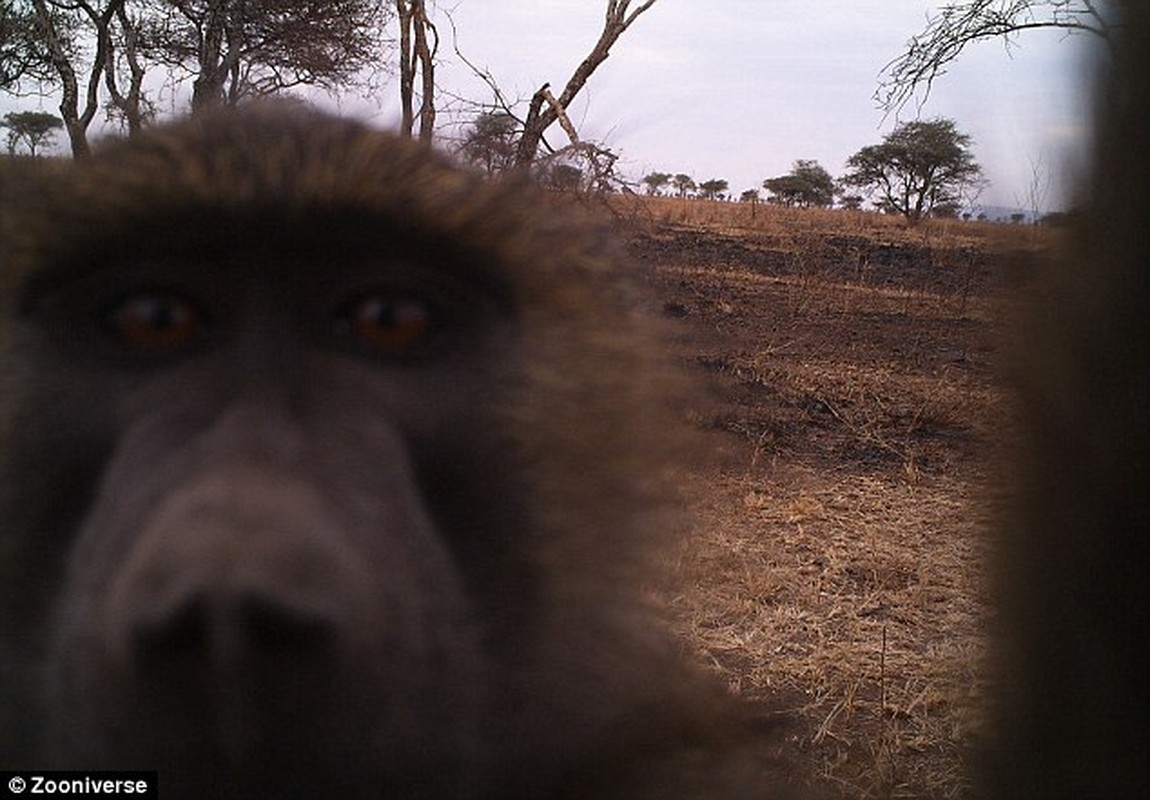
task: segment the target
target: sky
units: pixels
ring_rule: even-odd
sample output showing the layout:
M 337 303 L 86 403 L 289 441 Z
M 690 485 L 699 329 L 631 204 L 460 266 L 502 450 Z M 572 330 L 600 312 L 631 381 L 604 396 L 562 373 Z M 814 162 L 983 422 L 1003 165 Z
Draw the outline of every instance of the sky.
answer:
M 658 0 L 622 36 L 569 111 L 583 138 L 603 140 L 620 155 L 623 172 L 636 180 L 652 171 L 689 174 L 697 181 L 726 178 L 733 193 L 761 186 L 763 179 L 788 173 L 796 159 L 815 159 L 836 177 L 845 171 L 845 160 L 864 146 L 877 143 L 902 120 L 947 116 L 973 138 L 973 151 L 991 185 L 980 197 L 981 204 L 1028 208 L 1032 187 L 1044 189 L 1046 210 L 1062 208 L 1089 131 L 1089 56 L 1101 47 L 1088 36 L 1065 37 L 1060 31 L 1028 31 L 1008 53 L 1000 40 L 973 45 L 937 82 L 921 110 L 909 105 L 898 119 L 882 114 L 873 98 L 883 66 L 902 53 L 908 38 L 922 30 L 940 2 L 918 0 Z M 439 0 L 441 7 L 453 8 L 458 45 L 470 61 L 492 72 L 507 96 L 528 98 L 544 80 L 561 88 L 601 32 L 605 0 L 547 0 L 530 4 L 515 0 Z M 482 98 L 490 94 L 457 63 L 441 66 L 439 79 L 469 97 Z M 548 135 L 562 143 L 558 129 Z M 457 61 L 447 45 L 447 60 Z
M 1053 31 L 1026 32 L 1008 53 L 1000 40 L 971 45 L 936 83 L 924 106 L 907 106 L 899 118 L 884 115 L 873 98 L 883 66 L 901 54 L 909 37 L 922 31 L 940 0 L 658 0 L 623 35 L 568 111 L 584 139 L 599 140 L 621 155 L 620 171 L 635 182 L 652 171 L 689 174 L 697 181 L 724 178 L 735 195 L 789 172 L 797 159 L 815 159 L 836 178 L 845 171 L 845 160 L 864 146 L 877 143 L 902 120 L 947 117 L 973 138 L 973 151 L 991 184 L 978 199 L 982 205 L 1029 208 L 1033 190 L 1040 190 L 1046 211 L 1065 207 L 1089 132 L 1089 58 L 1101 49 L 1090 37 Z M 490 101 L 491 93 L 453 53 L 452 39 L 469 61 L 492 73 L 506 96 L 527 100 L 544 81 L 561 88 L 600 34 L 606 0 L 436 0 L 442 43 L 437 78 L 443 88 L 478 101 Z M 340 110 L 392 126 L 399 117 L 394 79 L 374 101 L 343 99 Z M 54 102 L 0 98 L 0 110 L 50 110 Z M 557 126 L 547 135 L 560 145 L 564 136 Z M 443 17 L 450 10 L 457 34 Z

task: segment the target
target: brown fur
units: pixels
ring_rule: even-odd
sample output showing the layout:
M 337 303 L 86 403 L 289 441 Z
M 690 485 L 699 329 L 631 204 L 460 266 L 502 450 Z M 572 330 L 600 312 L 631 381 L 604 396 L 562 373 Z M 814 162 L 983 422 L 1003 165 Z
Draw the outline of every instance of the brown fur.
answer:
M 1005 530 L 999 583 L 1003 606 L 997 629 L 1003 681 L 999 730 L 987 776 L 989 794 L 1002 798 L 1141 797 L 1150 793 L 1146 655 L 1148 538 L 1150 534 L 1150 271 L 1145 205 L 1150 173 L 1150 5 L 1132 1 L 1123 5 L 1126 23 L 1114 66 L 1101 91 L 1096 161 L 1086 195 L 1085 218 L 1074 248 L 1041 286 L 1019 370 L 1024 377 L 1022 389 L 1025 448 L 1016 472 L 1021 498 Z
M 106 148 L 87 163 L 8 194 L 1 279 L 0 515 L 5 677 L 0 693 L 0 752 L 15 766 L 159 768 L 164 796 L 535 797 L 732 796 L 745 779 L 743 759 L 722 756 L 737 733 L 719 696 L 697 686 L 641 597 L 652 549 L 667 539 L 663 467 L 675 449 L 662 378 L 619 253 L 603 229 L 526 186 L 481 182 L 411 143 L 312 113 L 273 107 L 188 120 Z M 379 356 L 324 327 L 342 303 L 379 285 L 426 300 L 447 331 L 427 353 Z M 106 309 L 140 293 L 191 297 L 203 312 L 204 341 L 142 357 L 107 333 Z

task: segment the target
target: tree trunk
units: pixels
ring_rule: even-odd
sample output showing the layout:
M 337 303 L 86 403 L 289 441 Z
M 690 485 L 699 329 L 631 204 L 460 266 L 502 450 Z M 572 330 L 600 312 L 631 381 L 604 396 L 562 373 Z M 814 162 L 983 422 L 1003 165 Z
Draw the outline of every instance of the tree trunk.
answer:
M 416 71 L 421 75 L 421 102 L 419 112 L 419 140 L 429 143 L 433 137 L 436 114 L 434 103 L 434 58 L 437 47 L 437 37 L 435 29 L 428 17 L 424 0 L 396 0 L 396 5 L 400 31 L 400 94 L 402 118 L 400 128 L 401 134 L 409 138 L 413 136 L 415 124 L 414 91 Z M 436 45 L 429 44 L 429 31 Z
M 129 81 L 126 93 L 121 93 L 117 81 L 115 57 L 109 30 L 107 67 L 105 71 L 105 82 L 113 104 L 124 116 L 130 137 L 138 135 L 143 126 L 142 85 L 145 75 L 145 71 L 139 60 L 137 32 L 122 5 L 116 14 L 124 40 L 124 56 L 129 72 Z
M 86 0 L 78 0 L 69 10 L 83 12 L 95 29 L 97 43 L 85 90 L 84 108 L 80 109 L 80 87 L 76 72 L 45 0 L 31 0 L 49 54 L 49 58 L 61 81 L 62 96 L 59 108 L 75 158 L 83 158 L 91 154 L 86 132 L 98 108 L 98 88 L 109 62 L 108 30 L 113 16 L 122 9 L 125 0 L 114 0 L 99 14 Z
M 400 49 L 399 60 L 400 78 L 399 82 L 401 109 L 400 133 L 407 138 L 412 138 L 414 123 L 414 77 L 415 65 L 411 42 L 413 12 L 411 4 L 406 0 L 396 0 L 397 15 L 400 35 Z
M 199 45 L 198 59 L 200 70 L 193 84 L 192 109 L 193 113 L 222 103 L 224 96 L 224 86 L 228 77 L 229 70 L 224 61 L 224 42 L 227 11 L 221 2 L 214 2 L 206 13 L 206 21 Z
M 437 48 L 437 33 L 427 16 L 424 0 L 411 0 L 415 15 L 414 42 L 416 55 L 419 61 L 422 79 L 422 96 L 419 116 L 420 122 L 419 140 L 429 144 L 433 138 L 436 114 L 434 103 L 434 55 Z M 428 35 L 429 31 L 436 40 L 436 46 L 430 46 Z
M 636 18 L 654 4 L 657 0 L 644 0 L 632 12 L 627 13 L 632 0 L 608 0 L 603 31 L 591 52 L 579 65 L 567 83 L 556 104 L 543 108 L 546 97 L 547 84 L 533 96 L 518 147 L 515 162 L 518 167 L 525 168 L 533 164 L 546 129 L 559 118 L 558 109 L 566 110 L 598 66 L 607 58 L 611 47 Z

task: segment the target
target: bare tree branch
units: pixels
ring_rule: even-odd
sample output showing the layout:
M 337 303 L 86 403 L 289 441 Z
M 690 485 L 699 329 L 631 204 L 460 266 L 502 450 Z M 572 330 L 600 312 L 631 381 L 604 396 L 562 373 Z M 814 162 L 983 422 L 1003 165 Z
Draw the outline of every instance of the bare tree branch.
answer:
M 603 29 L 598 40 L 589 55 L 582 61 L 566 84 L 556 104 L 546 104 L 545 92 L 549 90 L 549 84 L 544 84 L 532 99 L 519 143 L 516 161 L 520 167 L 528 166 L 533 162 L 546 129 L 559 118 L 558 108 L 567 109 L 595 70 L 609 55 L 610 49 L 637 17 L 654 5 L 657 0 L 645 0 L 631 10 L 631 0 L 608 0 Z
M 515 120 L 522 126 L 523 121 L 513 110 L 515 103 L 509 101 L 503 93 L 497 81 L 490 71 L 479 67 L 470 60 L 461 50 L 458 43 L 458 33 L 453 16 L 449 13 L 444 11 L 451 27 L 452 35 L 452 47 L 456 56 L 474 75 L 488 86 L 492 93 L 493 103 L 480 103 L 455 95 L 455 99 L 466 102 L 483 113 L 498 111 Z
M 119 45 L 127 71 L 127 91 L 121 91 L 119 83 L 119 70 L 116 59 L 116 46 L 110 29 L 103 34 L 107 37 L 107 63 L 104 71 L 105 83 L 110 98 L 109 115 L 119 114 L 127 125 L 129 136 L 137 135 L 142 129 L 145 117 L 150 115 L 151 109 L 143 94 L 143 83 L 146 72 L 140 53 L 140 35 L 134 20 L 130 16 L 122 2 L 115 11 L 119 32 Z
M 39 34 L 41 26 L 37 10 L 27 3 L 0 2 L 0 91 L 17 95 L 21 94 L 21 82 L 54 84 L 58 79 L 49 55 L 44 47 Z
M 1122 0 L 966 0 L 944 5 L 936 15 L 929 18 L 925 31 L 909 39 L 905 53 L 884 66 L 874 98 L 883 111 L 896 113 L 921 91 L 920 105 L 926 101 L 935 79 L 945 74 L 949 64 L 955 60 L 970 43 L 1000 37 L 1007 48 L 1014 47 L 1018 33 L 1038 29 L 1059 29 L 1068 33 L 1086 33 L 1111 43 L 1116 25 L 1105 8 Z

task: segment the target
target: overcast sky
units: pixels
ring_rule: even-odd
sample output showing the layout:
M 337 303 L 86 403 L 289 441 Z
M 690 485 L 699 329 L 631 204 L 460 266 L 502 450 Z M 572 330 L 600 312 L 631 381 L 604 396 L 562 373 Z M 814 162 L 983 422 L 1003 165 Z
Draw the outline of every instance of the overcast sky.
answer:
M 879 142 L 897 122 L 883 117 L 872 98 L 883 66 L 901 53 L 908 38 L 921 31 L 938 0 L 659 0 L 621 38 L 570 111 L 584 138 L 601 139 L 622 155 L 625 174 L 637 179 L 651 171 L 686 172 L 698 181 L 724 177 L 735 194 L 789 171 L 795 159 L 816 159 L 835 177 L 845 171 L 845 160 L 863 146 Z M 1083 143 L 1088 129 L 1086 55 L 1097 46 L 1089 36 L 1066 37 L 1056 31 L 1033 31 L 1022 36 L 1008 55 L 1000 41 L 971 47 L 936 84 L 920 115 L 952 117 L 974 140 L 975 155 L 993 185 L 980 198 L 985 205 L 1023 206 L 1036 164 L 1056 184 L 1067 158 Z M 561 88 L 601 31 L 605 0 L 440 0 L 440 7 L 453 7 L 460 49 L 474 63 L 490 70 L 508 96 L 528 98 L 544 80 Z M 470 97 L 484 97 L 484 87 L 450 64 L 440 69 L 440 79 Z M 1047 205 L 1058 208 L 1064 199 L 1052 184 Z M 911 106 L 902 119 L 915 116 Z

